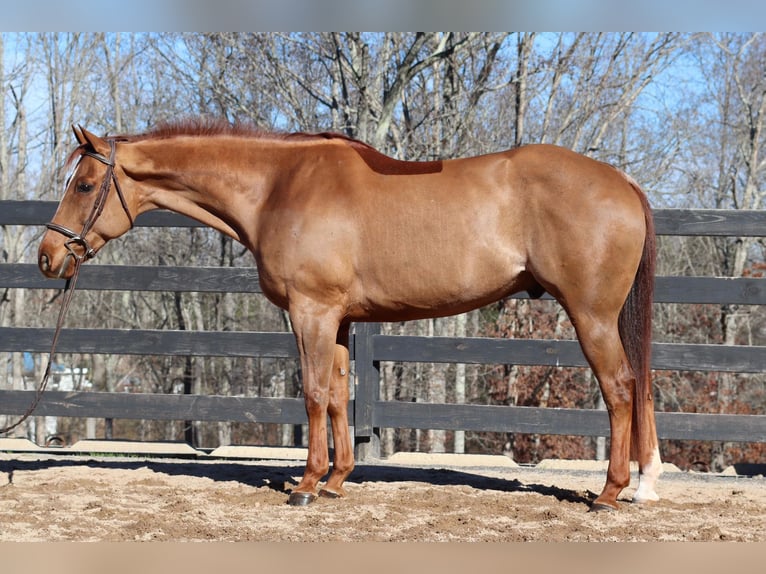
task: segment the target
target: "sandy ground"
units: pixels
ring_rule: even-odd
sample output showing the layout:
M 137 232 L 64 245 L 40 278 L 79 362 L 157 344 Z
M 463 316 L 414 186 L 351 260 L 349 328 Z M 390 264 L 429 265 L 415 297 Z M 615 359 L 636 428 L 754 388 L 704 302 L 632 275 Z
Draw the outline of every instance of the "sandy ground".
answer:
M 358 465 L 348 482 L 349 497 L 338 500 L 321 499 L 305 509 L 286 505 L 287 494 L 302 475 L 303 462 L 279 460 L 210 460 L 146 457 L 53 455 L 46 453 L 0 453 L 0 541 L 91 541 L 114 542 L 137 541 L 465 541 L 766 541 L 766 480 L 761 476 L 712 475 L 666 471 L 658 489 L 663 500 L 646 507 L 629 503 L 638 478 L 624 492 L 619 513 L 587 513 L 588 506 L 604 484 L 603 470 L 548 469 L 536 467 L 449 466 L 445 467 L 401 465 L 383 461 Z

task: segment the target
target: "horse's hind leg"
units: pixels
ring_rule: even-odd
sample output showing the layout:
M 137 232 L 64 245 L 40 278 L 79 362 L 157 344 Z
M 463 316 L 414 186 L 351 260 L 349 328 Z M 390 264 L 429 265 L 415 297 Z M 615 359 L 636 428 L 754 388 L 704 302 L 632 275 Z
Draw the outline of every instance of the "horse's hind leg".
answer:
M 577 313 L 569 313 L 575 325 L 583 351 L 599 383 L 609 414 L 611 437 L 609 461 L 606 483 L 603 490 L 592 506 L 592 510 L 609 509 L 618 509 L 617 497 L 630 481 L 630 466 L 631 424 L 636 381 L 625 354 L 618 331 L 617 317 L 600 318 L 592 313 Z
M 348 339 L 349 325 L 341 325 L 335 351 L 330 382 L 328 412 L 331 421 L 334 449 L 334 456 L 332 472 L 326 484 L 320 491 L 320 496 L 334 498 L 345 496 L 344 482 L 354 467 L 354 453 L 349 431 L 348 416 L 349 388 L 349 362 Z
M 651 435 L 638 442 L 644 450 L 639 452 L 636 457 L 639 463 L 639 485 L 633 497 L 633 503 L 642 503 L 658 501 L 659 497 L 654 488 L 659 477 L 663 472 L 655 421 L 655 414 L 653 408 L 646 408 L 645 413 L 645 419 L 642 428 Z

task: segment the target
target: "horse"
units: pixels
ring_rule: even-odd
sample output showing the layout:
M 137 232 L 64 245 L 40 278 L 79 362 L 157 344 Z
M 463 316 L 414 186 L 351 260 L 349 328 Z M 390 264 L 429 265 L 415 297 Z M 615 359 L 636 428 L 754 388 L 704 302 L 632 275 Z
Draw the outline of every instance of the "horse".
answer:
M 78 144 L 65 163 L 65 193 L 39 245 L 38 264 L 45 277 L 70 279 L 81 262 L 92 258 L 107 242 L 128 232 L 139 214 L 160 208 L 184 214 L 242 243 L 255 257 L 262 291 L 270 301 L 288 312 L 299 354 L 308 424 L 308 454 L 301 482 L 289 493 L 288 504 L 304 507 L 320 497 L 345 497 L 344 483 L 355 465 L 347 415 L 349 392 L 349 329 L 352 322 L 396 322 L 460 314 L 525 290 L 534 298 L 549 292 L 562 306 L 570 318 L 584 354 L 599 383 L 609 415 L 611 439 L 605 486 L 590 510 L 617 510 L 617 498 L 630 481 L 630 459 L 639 461 L 639 484 L 632 501 L 642 503 L 659 500 L 654 487 L 662 469 L 655 423 L 650 365 L 651 315 L 656 247 L 652 214 L 645 194 L 632 178 L 617 168 L 561 147 L 539 143 L 474 157 L 419 162 L 396 160 L 355 139 L 337 134 L 276 134 L 229 122 L 183 120 L 162 125 L 141 134 L 100 137 L 81 127 L 72 127 Z M 327 429 L 328 414 L 334 439 L 333 469 L 321 489 L 318 484 L 330 471 Z

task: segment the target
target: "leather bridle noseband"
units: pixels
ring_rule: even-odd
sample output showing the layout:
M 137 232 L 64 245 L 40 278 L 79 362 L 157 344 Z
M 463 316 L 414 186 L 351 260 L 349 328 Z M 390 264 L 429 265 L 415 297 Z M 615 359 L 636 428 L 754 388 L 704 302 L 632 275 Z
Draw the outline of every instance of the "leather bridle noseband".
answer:
M 46 227 L 69 238 L 64 244 L 70 255 L 79 263 L 95 257 L 95 251 L 86 240 L 86 236 L 102 213 L 112 184 L 113 184 L 124 211 L 128 218 L 132 229 L 134 222 L 118 180 L 114 170 L 115 164 L 116 145 L 114 139 L 108 140 L 110 147 L 110 154 L 108 158 L 94 151 L 82 151 L 83 155 L 91 157 L 105 164 L 107 169 L 94 205 L 88 218 L 85 222 L 82 230 L 79 234 L 62 225 L 51 222 L 47 223 Z M 79 254 L 74 250 L 74 245 L 80 246 L 83 250 L 83 254 Z
M 79 274 L 81 263 L 94 257 L 96 252 L 87 241 L 86 235 L 93 227 L 103 211 L 107 200 L 108 194 L 113 184 L 124 211 L 130 222 L 130 229 L 135 224 L 114 171 L 115 164 L 116 145 L 114 139 L 109 139 L 110 153 L 108 158 L 94 151 L 83 150 L 82 154 L 96 159 L 108 166 L 105 175 L 92 209 L 79 234 L 62 225 L 50 222 L 45 225 L 50 230 L 58 232 L 68 238 L 64 245 L 74 260 L 75 266 L 72 277 L 67 280 L 55 330 L 52 341 L 47 364 L 42 380 L 37 389 L 35 397 L 31 404 L 25 412 L 17 421 L 0 429 L 0 435 L 5 434 L 19 426 L 34 412 L 40 401 L 49 379 L 53 358 L 66 313 L 71 301 Z M 82 255 L 75 251 L 75 244 L 83 249 Z

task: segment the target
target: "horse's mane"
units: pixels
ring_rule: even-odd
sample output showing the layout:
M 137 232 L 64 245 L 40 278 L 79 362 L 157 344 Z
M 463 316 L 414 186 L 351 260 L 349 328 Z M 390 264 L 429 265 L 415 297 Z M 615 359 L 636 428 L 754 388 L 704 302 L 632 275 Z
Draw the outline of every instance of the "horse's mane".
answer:
M 333 140 L 345 142 L 358 153 L 371 169 L 381 174 L 392 175 L 433 173 L 441 171 L 442 161 L 429 161 L 417 162 L 396 160 L 380 152 L 368 144 L 342 134 L 331 132 L 312 133 L 298 132 L 291 133 L 263 130 L 249 123 L 243 122 L 232 123 L 223 119 L 203 117 L 204 118 L 187 118 L 160 123 L 152 129 L 141 134 L 113 136 L 115 140 L 130 142 L 163 139 L 185 136 L 209 137 L 216 136 L 228 136 L 280 141 L 310 141 Z
M 270 131 L 261 129 L 250 123 L 241 121 L 233 123 L 220 118 L 208 117 L 189 117 L 173 120 L 163 121 L 148 131 L 133 135 L 125 135 L 115 136 L 118 140 L 129 141 L 136 141 L 162 139 L 184 136 L 193 136 L 205 137 L 222 135 L 227 136 L 251 138 L 284 140 L 293 137 L 311 138 L 316 137 L 311 134 L 294 134 Z M 334 134 L 338 137 L 345 138 L 339 134 Z

